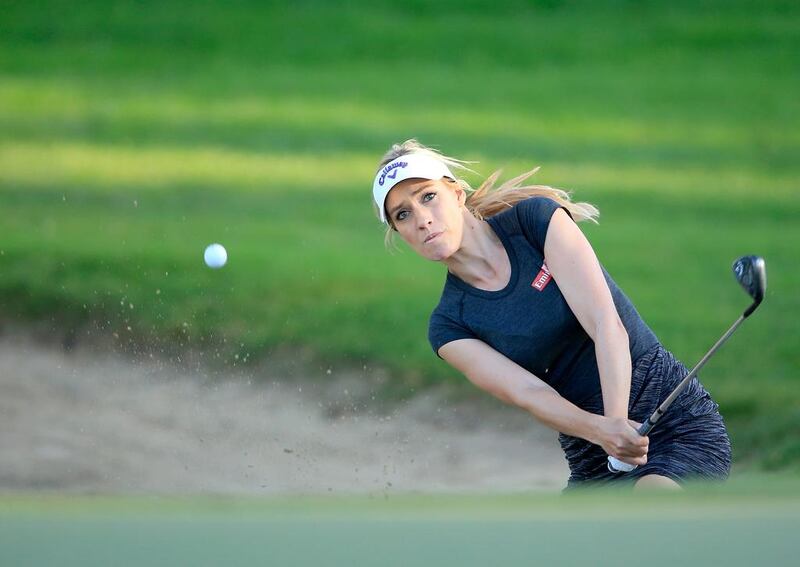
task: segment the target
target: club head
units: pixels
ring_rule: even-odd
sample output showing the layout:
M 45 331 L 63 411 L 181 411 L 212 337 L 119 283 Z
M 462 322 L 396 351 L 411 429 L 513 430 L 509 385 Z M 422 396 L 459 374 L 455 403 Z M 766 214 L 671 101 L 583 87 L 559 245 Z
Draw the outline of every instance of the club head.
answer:
M 749 315 L 763 300 L 767 285 L 766 280 L 766 271 L 765 262 L 762 257 L 752 255 L 742 257 L 735 261 L 733 265 L 733 271 L 737 280 L 754 301 L 754 303 L 745 315 Z

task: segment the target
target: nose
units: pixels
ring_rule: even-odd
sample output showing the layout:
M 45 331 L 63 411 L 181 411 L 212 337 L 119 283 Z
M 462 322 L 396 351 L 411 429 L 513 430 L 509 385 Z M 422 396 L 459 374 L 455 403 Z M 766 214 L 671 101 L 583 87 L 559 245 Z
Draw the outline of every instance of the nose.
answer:
M 427 208 L 423 207 L 419 207 L 415 212 L 415 216 L 418 222 L 419 228 L 424 229 L 431 224 L 432 220 L 432 216 L 430 212 Z

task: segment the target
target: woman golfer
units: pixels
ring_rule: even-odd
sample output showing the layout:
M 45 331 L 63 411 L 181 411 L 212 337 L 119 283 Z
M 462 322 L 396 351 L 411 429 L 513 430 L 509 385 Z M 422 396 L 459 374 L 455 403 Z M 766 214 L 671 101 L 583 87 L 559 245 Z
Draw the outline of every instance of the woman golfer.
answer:
M 475 192 L 451 170 L 466 170 L 465 162 L 444 155 L 413 140 L 394 145 L 383 157 L 374 180 L 373 193 L 378 215 L 388 226 L 387 241 L 394 231 L 423 258 L 443 263 L 448 268 L 441 298 L 430 317 L 428 338 L 435 353 L 466 376 L 474 384 L 506 402 L 521 407 L 557 432 L 571 472 L 567 489 L 589 482 L 635 481 L 635 486 L 675 486 L 689 478 L 723 479 L 728 477 L 731 462 L 729 438 L 717 405 L 695 377 L 647 438 L 638 435 L 636 429 L 689 371 L 660 342 L 598 260 L 577 222 L 596 219 L 599 211 L 590 204 L 571 202 L 567 192 L 546 186 L 522 185 L 536 169 L 491 190 L 500 172 L 493 174 Z M 625 473 L 611 472 L 606 462 L 609 455 L 637 468 Z

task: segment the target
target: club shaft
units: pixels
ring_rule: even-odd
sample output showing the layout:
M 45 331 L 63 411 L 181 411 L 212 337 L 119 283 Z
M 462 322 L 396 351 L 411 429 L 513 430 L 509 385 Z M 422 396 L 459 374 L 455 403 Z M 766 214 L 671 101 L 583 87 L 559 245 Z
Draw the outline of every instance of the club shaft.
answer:
M 746 317 L 742 314 L 730 328 L 716 343 L 678 385 L 664 401 L 640 427 L 637 432 L 643 436 L 648 434 L 677 397 L 685 387 L 695 376 L 710 358 L 727 340 L 730 337 Z

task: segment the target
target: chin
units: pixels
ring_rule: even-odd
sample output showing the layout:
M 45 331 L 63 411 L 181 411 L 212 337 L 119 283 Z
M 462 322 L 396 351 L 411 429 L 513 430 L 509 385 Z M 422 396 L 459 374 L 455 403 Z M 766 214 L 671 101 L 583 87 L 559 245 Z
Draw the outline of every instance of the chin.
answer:
M 420 252 L 422 256 L 432 261 L 441 261 L 446 259 L 452 255 L 455 251 L 445 247 L 434 247 L 436 248 L 425 250 Z

